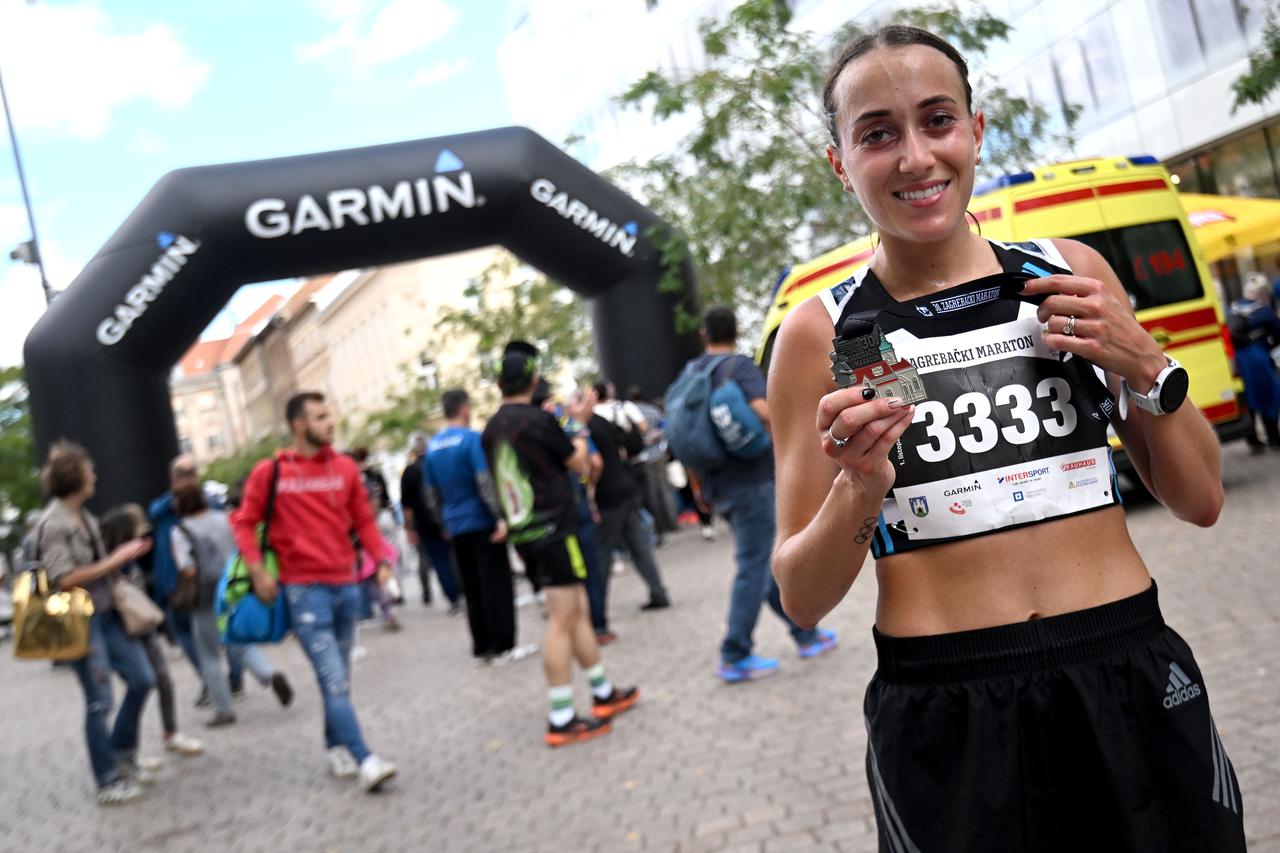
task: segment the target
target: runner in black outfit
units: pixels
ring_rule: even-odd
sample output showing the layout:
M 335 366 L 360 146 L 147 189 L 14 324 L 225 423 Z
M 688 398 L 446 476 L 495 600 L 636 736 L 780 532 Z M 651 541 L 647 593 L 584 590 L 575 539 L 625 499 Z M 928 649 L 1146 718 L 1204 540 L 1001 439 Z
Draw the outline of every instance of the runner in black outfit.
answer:
M 1212 429 L 1186 397 L 1185 374 L 1138 324 L 1117 275 L 1096 251 L 1068 239 L 997 245 L 970 231 L 965 216 L 983 140 L 984 116 L 973 112 L 965 60 L 938 36 L 910 27 L 888 27 L 854 40 L 837 59 L 824 90 L 832 169 L 876 224 L 879 241 L 868 269 L 793 310 L 777 337 L 769 385 L 778 475 L 778 536 L 773 565 L 788 613 L 801 625 L 814 625 L 843 598 L 872 549 L 879 595 L 874 634 L 880 665 L 866 693 L 867 766 L 883 851 L 1244 851 L 1241 796 L 1235 775 L 1213 722 L 1204 678 L 1185 642 L 1163 623 L 1152 578 L 1129 537 L 1115 487 L 1105 429 L 1108 418 L 1147 487 L 1179 518 L 1204 527 L 1215 523 L 1223 502 L 1219 449 Z M 828 357 L 834 336 L 847 331 L 852 350 L 872 356 L 853 386 L 837 390 Z M 927 398 L 902 399 L 919 379 Z

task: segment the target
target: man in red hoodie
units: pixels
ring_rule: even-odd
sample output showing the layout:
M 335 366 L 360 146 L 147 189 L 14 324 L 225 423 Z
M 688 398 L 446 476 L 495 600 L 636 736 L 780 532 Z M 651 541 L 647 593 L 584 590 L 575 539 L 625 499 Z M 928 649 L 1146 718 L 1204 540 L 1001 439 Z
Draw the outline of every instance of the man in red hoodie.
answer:
M 312 391 L 296 394 L 286 404 L 286 418 L 294 438 L 293 446 L 257 463 L 246 482 L 242 504 L 232 518 L 236 539 L 251 574 L 255 595 L 269 604 L 278 595 L 277 580 L 264 570 L 257 530 L 265 515 L 274 472 L 278 464 L 276 492 L 268 542 L 279 558 L 279 583 L 288 604 L 293 628 L 316 673 L 324 702 L 325 736 L 331 773 L 339 777 L 359 776 L 364 788 L 374 792 L 397 773 L 394 765 L 373 754 L 365 744 L 350 696 L 350 656 L 361 599 L 355 571 L 356 557 L 349 533 L 354 530 L 364 548 L 385 562 L 391 553 L 378 530 L 360 470 L 350 457 L 333 451 L 334 424 L 323 395 Z

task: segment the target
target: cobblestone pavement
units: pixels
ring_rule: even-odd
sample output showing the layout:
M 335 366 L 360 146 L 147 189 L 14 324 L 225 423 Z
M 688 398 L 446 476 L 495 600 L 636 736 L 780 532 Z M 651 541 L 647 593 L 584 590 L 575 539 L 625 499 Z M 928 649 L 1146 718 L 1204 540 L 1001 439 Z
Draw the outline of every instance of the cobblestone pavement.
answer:
M 875 850 L 875 833 L 863 767 L 862 693 L 874 666 L 870 638 L 875 574 L 865 573 L 826 624 L 840 631 L 841 648 L 826 658 L 802 663 L 778 621 L 765 612 L 756 635 L 759 650 L 784 659 L 781 674 L 759 683 L 728 688 L 713 677 L 731 573 L 731 542 L 724 529 L 716 543 L 703 542 L 692 530 L 676 535 L 658 555 L 677 606 L 666 612 L 639 613 L 643 588 L 632 572 L 615 580 L 612 603 L 620 641 L 605 652 L 614 679 L 643 686 L 643 702 L 600 741 L 553 752 L 541 745 L 545 692 L 536 658 L 498 669 L 471 664 L 464 621 L 411 602 L 402 609 L 406 629 L 398 635 L 363 628 L 359 640 L 368 652 L 355 666 L 357 706 L 371 746 L 401 766 L 396 788 L 373 798 L 325 775 L 319 701 L 310 671 L 293 643 L 268 651 L 299 688 L 293 708 L 280 709 L 269 692 L 252 685 L 236 726 L 207 733 L 192 706 L 196 679 L 184 662 L 174 660 L 183 726 L 208 742 L 206 756 L 170 759 L 148 799 L 116 810 L 95 808 L 81 731 L 82 701 L 71 673 L 0 654 L 0 850 L 180 850 L 689 851 Z M 1280 851 L 1280 510 L 1280 454 L 1252 458 L 1238 445 L 1226 450 L 1227 507 L 1217 527 L 1206 531 L 1179 523 L 1153 503 L 1130 507 L 1132 532 L 1160 585 L 1165 615 L 1190 642 L 1206 675 L 1218 726 L 1239 774 L 1251 851 Z M 144 719 L 144 751 L 159 754 L 160 724 L 153 699 Z M 538 640 L 542 626 L 535 606 L 519 613 L 522 641 Z M 579 679 L 578 704 L 585 708 L 587 692 Z

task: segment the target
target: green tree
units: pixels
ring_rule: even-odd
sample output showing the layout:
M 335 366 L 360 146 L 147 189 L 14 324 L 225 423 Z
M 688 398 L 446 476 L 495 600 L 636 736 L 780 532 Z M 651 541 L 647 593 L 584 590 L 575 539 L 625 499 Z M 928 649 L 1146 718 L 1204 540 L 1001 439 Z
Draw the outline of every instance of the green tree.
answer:
M 1243 106 L 1260 105 L 1267 101 L 1280 83 L 1280 6 L 1272 0 L 1266 6 L 1261 42 L 1249 55 L 1248 70 L 1232 83 L 1234 98 L 1232 109 L 1233 113 Z
M 0 368 L 0 529 L 8 527 L 8 535 L 0 537 L 0 549 L 7 550 L 15 546 L 23 533 L 21 518 L 28 511 L 42 505 L 42 494 L 38 477 L 38 469 L 25 380 L 20 367 Z
M 416 432 L 433 433 L 442 419 L 440 399 L 446 385 L 427 386 L 414 376 L 412 385 L 406 392 L 393 396 L 385 406 L 361 418 L 343 419 L 342 432 L 351 447 L 363 446 L 374 449 L 400 449 L 406 447 L 410 436 Z
M 651 111 L 654 121 L 691 121 L 695 129 L 673 151 L 644 163 L 625 163 L 610 175 L 636 193 L 683 233 L 667 237 L 649 235 L 661 248 L 669 271 L 661 287 L 675 288 L 677 265 L 691 254 L 698 272 L 701 300 L 746 306 L 750 315 L 764 317 L 773 286 L 782 270 L 869 232 L 870 223 L 861 209 L 833 176 L 824 154 L 829 138 L 821 108 L 822 80 L 837 50 L 866 26 L 850 22 L 829 42 L 791 28 L 789 5 L 771 0 L 745 0 L 722 22 L 707 20 L 699 26 L 706 65 L 698 71 L 674 73 L 650 71 L 620 97 L 622 105 Z M 984 168 L 987 175 L 1027 166 L 1047 143 L 1064 141 L 1054 135 L 1051 115 L 1041 106 L 1012 93 L 989 76 L 974 79 L 975 105 L 985 112 Z M 903 10 L 894 19 L 919 25 L 946 37 L 972 60 L 980 60 L 989 44 L 1007 37 L 1010 26 L 979 8 L 943 4 Z
M 436 326 L 443 334 L 474 342 L 478 352 L 482 376 L 491 376 L 500 359 L 503 347 L 512 339 L 526 340 L 538 347 L 541 353 L 540 366 L 543 375 L 553 376 L 566 368 L 581 376 L 594 362 L 589 323 L 584 303 L 577 295 L 542 275 L 524 271 L 515 257 L 509 255 L 500 259 L 466 286 L 464 306 L 443 309 Z M 477 382 L 462 382 L 463 387 L 476 388 Z M 483 387 L 492 383 L 480 382 Z
M 258 461 L 271 455 L 279 448 L 287 444 L 287 439 L 279 435 L 270 435 L 262 438 L 243 447 L 233 455 L 215 460 L 205 465 L 202 472 L 204 479 L 217 481 L 232 487 L 247 476 Z

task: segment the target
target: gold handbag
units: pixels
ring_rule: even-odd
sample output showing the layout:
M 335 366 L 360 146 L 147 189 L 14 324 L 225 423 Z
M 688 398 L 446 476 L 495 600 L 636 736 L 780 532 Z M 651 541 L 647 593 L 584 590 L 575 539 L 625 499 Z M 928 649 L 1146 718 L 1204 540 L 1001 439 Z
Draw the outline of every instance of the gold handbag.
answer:
M 88 593 L 78 586 L 65 591 L 50 592 L 46 571 L 38 567 L 19 574 L 15 580 L 12 594 L 14 614 L 13 623 L 14 655 L 22 659 L 76 660 L 87 656 L 91 623 L 94 607 Z

